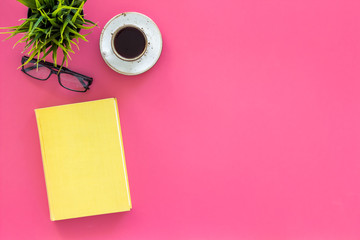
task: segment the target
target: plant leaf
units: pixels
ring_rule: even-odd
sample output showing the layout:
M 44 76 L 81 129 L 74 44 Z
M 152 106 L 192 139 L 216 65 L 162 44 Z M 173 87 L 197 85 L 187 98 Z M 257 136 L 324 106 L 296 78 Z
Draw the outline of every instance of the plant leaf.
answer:
M 56 19 L 55 18 L 51 18 L 46 14 L 44 10 L 39 10 L 39 11 L 43 17 L 45 17 L 54 27 L 59 28 L 60 28 L 60 25 L 56 23 Z
M 76 27 L 82 29 L 91 29 L 95 27 L 95 25 L 90 26 L 86 26 L 78 24 L 76 24 Z
M 70 15 L 68 15 L 65 20 L 65 22 L 69 22 L 67 23 L 69 24 L 75 28 L 76 29 L 77 28 L 75 24 L 72 22 Z
M 78 9 L 74 15 L 72 19 L 72 22 L 75 22 L 76 18 L 79 16 L 82 18 L 80 14 L 81 10 L 82 11 L 84 3 L 86 2 L 84 0 L 80 5 Z
M 87 42 L 89 41 L 84 37 L 84 36 L 80 34 L 76 31 L 72 30 L 74 29 L 69 28 L 69 31 L 75 35 L 75 37 L 81 38 L 82 39 Z
M 16 0 L 21 3 L 27 7 L 32 9 L 36 9 L 36 5 L 35 0 Z
M 77 10 L 77 8 L 68 6 L 60 6 L 62 7 L 58 7 L 52 14 L 53 17 L 55 17 L 57 13 L 61 11 L 61 10 L 68 9 L 73 10 L 71 9 L 76 10 Z
M 88 24 L 92 24 L 98 26 L 97 24 L 91 21 L 92 20 L 85 19 L 85 22 Z
M 52 48 L 51 47 L 44 53 L 43 54 L 43 55 L 41 59 L 41 60 L 45 60 L 45 59 L 48 55 L 51 51 L 52 53 Z M 46 51 L 46 48 L 45 49 Z
M 44 18 L 43 16 L 40 16 L 34 25 L 31 30 L 28 34 L 29 35 L 31 35 L 33 32 Z M 32 23 L 33 22 L 29 23 L 32 24 Z

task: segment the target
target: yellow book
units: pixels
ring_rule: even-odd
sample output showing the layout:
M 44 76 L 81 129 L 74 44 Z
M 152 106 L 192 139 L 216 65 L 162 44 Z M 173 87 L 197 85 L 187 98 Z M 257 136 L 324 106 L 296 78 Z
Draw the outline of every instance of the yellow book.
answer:
M 35 110 L 39 133 L 46 184 L 50 213 L 51 221 L 117 212 L 128 211 L 132 208 L 128 182 L 117 102 L 115 98 L 65 105 L 38 109 Z

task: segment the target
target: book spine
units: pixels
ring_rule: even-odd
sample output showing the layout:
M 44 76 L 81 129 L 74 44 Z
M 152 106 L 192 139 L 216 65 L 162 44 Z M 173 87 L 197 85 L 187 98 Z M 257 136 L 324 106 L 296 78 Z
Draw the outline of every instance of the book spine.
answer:
M 51 221 L 55 221 L 55 216 L 54 218 L 51 208 L 52 210 L 52 201 L 51 194 L 49 190 L 50 189 L 47 175 L 47 166 L 46 155 L 45 146 L 42 133 L 41 123 L 41 119 L 40 114 L 38 109 L 35 109 L 35 113 L 37 122 L 39 137 L 40 144 L 41 148 L 41 152 L 43 165 L 45 180 L 49 206 L 50 218 Z
M 120 144 L 121 146 L 122 158 L 122 162 L 124 171 L 124 175 L 125 179 L 126 187 L 127 194 L 129 206 L 130 210 L 132 207 L 129 185 L 127 171 L 125 157 L 123 144 L 122 137 L 120 121 L 119 113 L 118 108 L 117 100 L 118 99 L 114 98 L 115 110 L 115 115 L 116 113 L 118 131 Z

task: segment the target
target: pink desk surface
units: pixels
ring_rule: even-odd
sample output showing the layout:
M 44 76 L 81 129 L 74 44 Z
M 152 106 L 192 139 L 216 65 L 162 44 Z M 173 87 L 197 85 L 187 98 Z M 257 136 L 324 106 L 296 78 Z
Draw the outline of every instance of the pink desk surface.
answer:
M 92 89 L 84 94 L 70 92 L 60 87 L 55 78 L 42 82 L 31 79 L 18 70 L 22 46 L 12 49 L 13 39 L 0 43 L 0 138 L 0 240 L 35 239 L 55 240 L 60 239 L 255 239 L 338 239 L 345 240 L 360 239 L 360 1 L 329 0 L 219 1 L 125 1 L 104 0 L 88 2 L 85 7 L 86 16 L 100 24 L 89 37 L 89 43 L 82 42 L 68 68 L 95 77 Z M 133 206 L 133 211 L 57 222 L 50 222 L 38 135 L 34 112 L 35 108 L 99 99 L 113 97 L 118 99 Z M 138 76 L 123 76 L 111 70 L 103 61 L 99 51 L 99 38 L 102 28 L 111 17 L 126 11 L 136 11 L 148 15 L 158 24 L 163 36 L 163 52 L 157 64 L 150 71 Z M 26 9 L 14 0 L 2 0 L 0 4 L 0 22 L 2 26 L 13 25 L 26 14 Z

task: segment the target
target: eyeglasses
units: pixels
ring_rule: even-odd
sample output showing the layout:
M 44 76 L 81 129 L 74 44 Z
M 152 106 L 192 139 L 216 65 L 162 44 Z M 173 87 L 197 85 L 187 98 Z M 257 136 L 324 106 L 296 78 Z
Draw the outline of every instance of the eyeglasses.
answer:
M 39 61 L 35 58 L 31 59 L 28 63 L 24 65 L 24 63 L 30 58 L 26 56 L 23 56 L 21 61 L 22 65 L 21 71 L 29 76 L 38 80 L 44 81 L 48 79 L 53 74 L 57 75 L 59 84 L 66 89 L 77 92 L 86 92 L 89 88 L 93 81 L 93 78 L 80 74 L 63 67 L 62 68 L 56 67 L 51 63 L 43 61 Z

